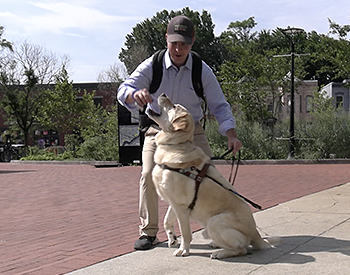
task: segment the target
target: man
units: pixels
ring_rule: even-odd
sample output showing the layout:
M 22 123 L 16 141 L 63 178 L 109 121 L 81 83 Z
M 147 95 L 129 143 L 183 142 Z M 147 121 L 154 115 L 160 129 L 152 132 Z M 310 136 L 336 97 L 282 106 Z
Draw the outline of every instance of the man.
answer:
M 187 108 L 196 122 L 194 142 L 197 146 L 201 147 L 208 156 L 212 157 L 212 153 L 203 129 L 199 122 L 203 116 L 203 111 L 201 107 L 201 100 L 194 91 L 192 83 L 192 56 L 190 52 L 195 39 L 195 33 L 194 26 L 190 19 L 185 16 L 176 16 L 169 22 L 166 35 L 168 49 L 163 58 L 163 74 L 161 83 L 157 91 L 151 95 L 149 89 L 153 74 L 151 57 L 142 62 L 126 81 L 118 89 L 118 101 L 132 112 L 138 106 L 147 106 L 146 112 L 153 111 L 159 114 L 159 107 L 156 100 L 160 94 L 164 93 L 170 98 L 172 102 L 180 104 Z M 157 125 L 153 125 L 146 131 L 142 155 L 143 165 L 140 183 L 140 217 L 141 221 L 140 230 L 141 237 L 135 242 L 134 248 L 138 250 L 145 250 L 149 249 L 158 242 L 157 236 L 158 228 L 158 197 L 152 179 L 152 171 L 155 164 L 153 158 L 156 147 L 155 136 L 160 130 Z M 203 91 L 210 111 L 216 118 L 219 124 L 219 132 L 228 137 L 228 149 L 233 148 L 233 155 L 241 148 L 242 144 L 237 138 L 235 130 L 235 119 L 214 74 L 207 64 L 202 61 L 202 75 Z

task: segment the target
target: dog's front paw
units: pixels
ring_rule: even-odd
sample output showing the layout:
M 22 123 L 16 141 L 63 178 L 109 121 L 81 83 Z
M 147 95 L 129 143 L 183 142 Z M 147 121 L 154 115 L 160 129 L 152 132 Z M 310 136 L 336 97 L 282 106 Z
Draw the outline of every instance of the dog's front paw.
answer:
M 188 249 L 184 249 L 180 248 L 176 250 L 175 250 L 173 254 L 175 256 L 187 256 L 189 255 L 189 251 Z

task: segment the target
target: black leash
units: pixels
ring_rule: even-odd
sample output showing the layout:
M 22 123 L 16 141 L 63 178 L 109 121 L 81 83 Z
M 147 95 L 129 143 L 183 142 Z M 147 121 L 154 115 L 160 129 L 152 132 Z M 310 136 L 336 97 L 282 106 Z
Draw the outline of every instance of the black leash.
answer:
M 221 184 L 221 183 L 214 179 L 208 176 L 206 177 L 208 177 L 221 186 L 231 192 L 238 196 L 253 206 L 253 207 L 258 209 L 261 210 L 262 208 L 261 206 L 255 203 L 247 198 L 243 196 L 237 192 L 231 189 L 228 189 Z M 229 180 L 229 182 L 233 185 L 234 185 L 236 178 L 240 161 L 241 159 L 240 150 L 238 153 L 238 158 L 237 162 L 236 169 L 232 182 L 231 181 L 234 165 L 235 157 L 233 154 L 231 169 Z M 230 149 L 221 156 L 219 157 L 212 157 L 211 160 L 218 160 L 222 159 L 231 152 L 234 150 L 232 149 Z
M 239 164 L 240 164 L 241 157 L 241 153 L 239 150 L 238 154 L 238 158 L 235 173 L 232 181 L 231 182 L 233 171 L 235 159 L 235 155 L 233 155 L 232 159 L 231 172 L 230 170 L 229 182 L 233 185 L 234 185 L 238 171 Z M 222 155 L 218 157 L 212 157 L 211 160 L 222 160 L 226 156 L 234 150 L 232 149 L 230 149 L 227 151 Z
M 253 207 L 258 209 L 261 210 L 262 208 L 261 206 L 252 201 L 235 191 L 231 189 L 227 188 L 221 183 L 215 179 L 207 175 L 208 179 L 209 178 L 219 185 L 223 188 L 231 192 L 244 200 L 253 206 Z

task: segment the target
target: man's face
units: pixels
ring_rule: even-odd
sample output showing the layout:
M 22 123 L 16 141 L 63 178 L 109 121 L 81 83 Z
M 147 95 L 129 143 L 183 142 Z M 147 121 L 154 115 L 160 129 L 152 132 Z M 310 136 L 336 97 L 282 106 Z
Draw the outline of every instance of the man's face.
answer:
M 185 64 L 186 63 L 187 57 L 192 47 L 192 45 L 187 44 L 183 42 L 167 42 L 168 49 L 170 54 L 170 57 L 174 65 L 179 68 Z

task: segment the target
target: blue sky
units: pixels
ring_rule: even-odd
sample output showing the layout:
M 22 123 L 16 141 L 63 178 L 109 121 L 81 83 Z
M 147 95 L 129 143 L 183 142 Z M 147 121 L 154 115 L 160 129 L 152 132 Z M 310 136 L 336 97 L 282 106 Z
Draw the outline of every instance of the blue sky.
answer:
M 215 25 L 215 32 L 217 36 L 228 27 L 230 22 L 241 21 L 253 16 L 258 24 L 254 30 L 268 29 L 272 30 L 278 27 L 284 28 L 290 26 L 303 28 L 308 32 L 314 30 L 320 33 L 327 34 L 329 30 L 328 18 L 342 25 L 350 23 L 350 5 L 349 0 L 253 0 L 214 0 L 188 1 L 180 0 L 176 1 L 152 0 L 48 0 L 0 0 L 0 25 L 5 27 L 4 38 L 15 43 L 26 40 L 33 44 L 41 45 L 60 56 L 65 54 L 70 56 L 71 61 L 69 71 L 71 79 L 75 82 L 96 82 L 98 73 L 118 61 L 118 55 L 125 42 L 125 36 L 130 33 L 135 25 L 163 10 L 180 10 L 187 6 L 192 10 L 201 12 L 205 10 L 209 12 Z

